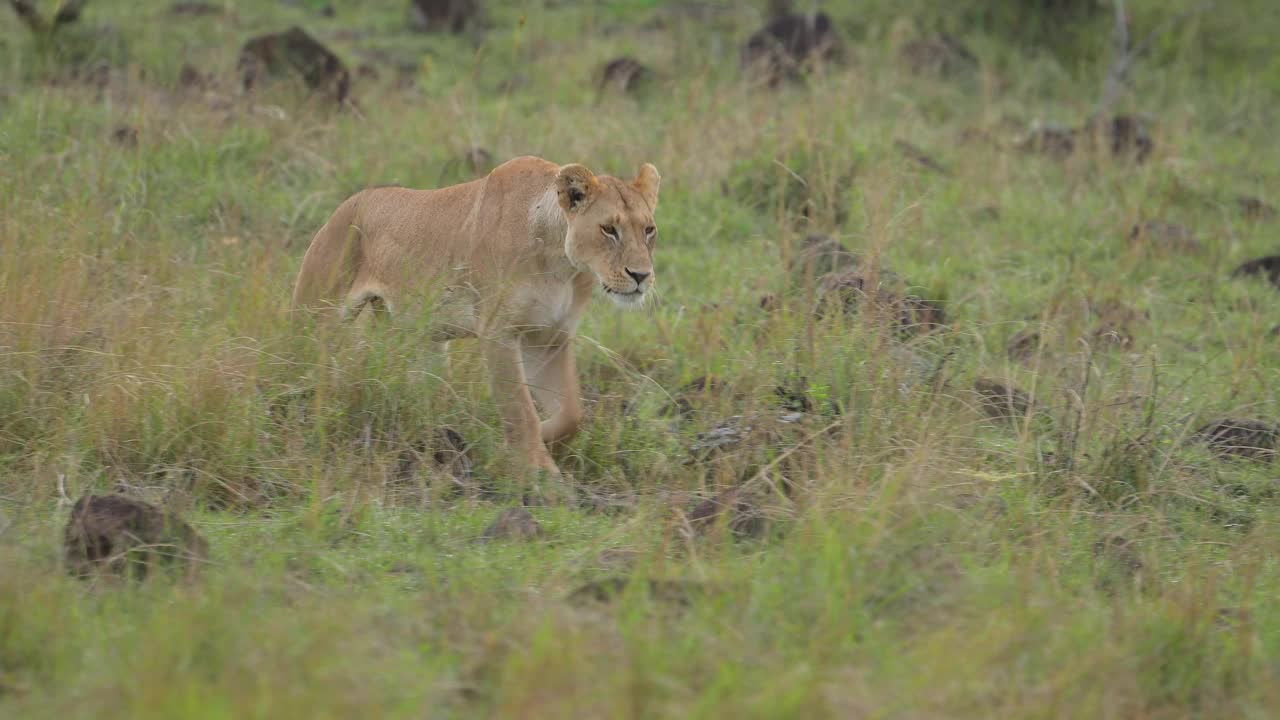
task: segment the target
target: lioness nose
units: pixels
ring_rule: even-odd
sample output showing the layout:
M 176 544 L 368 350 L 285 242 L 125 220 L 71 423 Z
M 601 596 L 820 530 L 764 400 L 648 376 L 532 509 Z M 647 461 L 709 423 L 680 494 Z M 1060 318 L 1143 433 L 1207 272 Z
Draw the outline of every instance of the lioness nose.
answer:
M 640 284 L 653 273 L 649 271 L 637 271 L 626 267 L 626 273 L 635 281 L 638 286 Z

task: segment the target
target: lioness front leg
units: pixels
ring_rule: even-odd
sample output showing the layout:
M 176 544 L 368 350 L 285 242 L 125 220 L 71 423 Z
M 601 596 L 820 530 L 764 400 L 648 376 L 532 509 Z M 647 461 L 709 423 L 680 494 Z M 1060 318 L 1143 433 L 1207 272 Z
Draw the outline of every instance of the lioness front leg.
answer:
M 571 336 L 561 336 L 541 347 L 526 344 L 523 350 L 524 366 L 534 398 L 549 417 L 541 423 L 541 440 L 548 445 L 568 440 L 576 434 L 581 424 L 583 415 Z
M 492 392 L 502 418 L 505 433 L 509 444 L 531 468 L 543 469 L 558 477 L 560 473 L 541 438 L 540 423 L 524 372 L 520 342 L 518 338 L 506 336 L 483 340 L 484 353 L 491 379 Z

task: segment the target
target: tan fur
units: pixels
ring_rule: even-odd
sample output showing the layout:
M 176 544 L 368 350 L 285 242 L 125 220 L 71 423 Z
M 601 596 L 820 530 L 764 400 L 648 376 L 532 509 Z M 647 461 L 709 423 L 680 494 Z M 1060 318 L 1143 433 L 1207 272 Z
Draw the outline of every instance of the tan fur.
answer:
M 505 163 L 480 180 L 436 190 L 416 190 L 394 187 L 367 189 L 344 201 L 315 236 L 303 260 L 294 291 L 294 308 L 317 310 L 350 320 L 367 308 L 411 320 L 429 315 L 434 340 L 473 337 L 481 340 L 510 445 L 529 466 L 559 474 L 546 446 L 571 437 L 580 427 L 582 411 L 571 345 L 578 323 L 596 284 L 621 305 L 638 305 L 654 282 L 652 259 L 654 220 L 660 178 L 654 166 L 645 163 L 632 181 L 596 175 L 582 165 L 559 166 L 537 157 L 520 157 Z M 540 421 L 534 400 L 551 417 Z M 616 240 L 605 235 L 603 227 L 615 229 Z

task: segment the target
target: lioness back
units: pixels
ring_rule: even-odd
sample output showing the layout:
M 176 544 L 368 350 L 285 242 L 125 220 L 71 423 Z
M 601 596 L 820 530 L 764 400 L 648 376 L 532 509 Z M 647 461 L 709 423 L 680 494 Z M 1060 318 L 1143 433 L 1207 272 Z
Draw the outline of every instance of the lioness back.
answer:
M 518 158 L 499 166 L 482 179 L 439 189 L 421 190 L 392 186 L 365 189 L 345 200 L 315 235 L 303 259 L 293 298 L 294 309 L 346 308 L 356 313 L 365 295 L 386 303 L 394 296 L 441 274 L 469 275 L 491 269 L 504 259 L 512 263 L 527 247 L 520 240 L 529 236 L 529 206 L 550 189 L 558 166 L 537 158 Z

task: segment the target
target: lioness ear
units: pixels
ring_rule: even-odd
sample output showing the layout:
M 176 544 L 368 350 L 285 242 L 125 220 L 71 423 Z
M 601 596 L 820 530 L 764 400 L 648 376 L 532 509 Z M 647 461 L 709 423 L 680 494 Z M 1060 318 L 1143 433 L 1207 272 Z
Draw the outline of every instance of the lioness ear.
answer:
M 560 206 L 568 213 L 579 212 L 593 201 L 599 189 L 599 184 L 593 173 L 583 165 L 577 164 L 571 164 L 560 167 L 556 177 L 556 188 Z
M 639 191 L 652 210 L 656 209 L 660 182 L 660 175 L 653 164 L 645 163 L 639 167 L 637 175 L 633 181 L 633 186 Z

